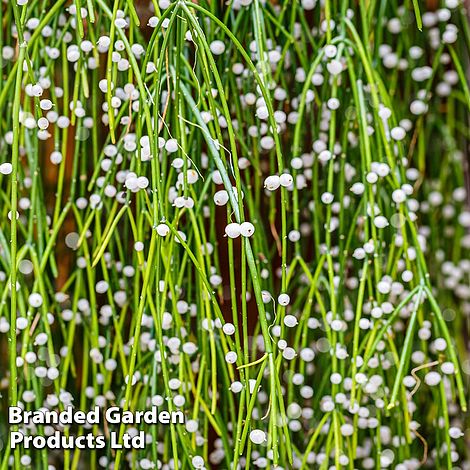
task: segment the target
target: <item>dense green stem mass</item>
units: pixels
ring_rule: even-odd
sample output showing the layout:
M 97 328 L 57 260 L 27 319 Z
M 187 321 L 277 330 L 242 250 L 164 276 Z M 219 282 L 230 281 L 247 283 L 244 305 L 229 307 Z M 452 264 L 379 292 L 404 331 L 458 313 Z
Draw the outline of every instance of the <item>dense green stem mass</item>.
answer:
M 468 394 L 470 315 L 470 209 L 468 164 L 470 96 L 467 76 L 470 37 L 467 14 L 460 1 L 392 3 L 388 2 L 230 0 L 225 3 L 212 1 L 128 0 L 17 0 L 3 3 L 0 12 L 0 201 L 0 347 L 9 357 L 0 363 L 0 469 L 155 468 L 164 469 L 332 468 L 365 469 L 469 468 Z M 27 412 L 43 408 L 57 412 L 118 406 L 129 413 L 153 408 L 184 414 L 185 424 L 84 423 L 60 430 L 64 438 L 105 436 L 102 449 L 10 446 L 16 431 L 45 440 L 57 430 L 50 426 L 7 423 L 8 407 L 18 405 Z M 146 441 L 143 449 L 112 448 L 112 435 L 121 443 L 141 431 Z

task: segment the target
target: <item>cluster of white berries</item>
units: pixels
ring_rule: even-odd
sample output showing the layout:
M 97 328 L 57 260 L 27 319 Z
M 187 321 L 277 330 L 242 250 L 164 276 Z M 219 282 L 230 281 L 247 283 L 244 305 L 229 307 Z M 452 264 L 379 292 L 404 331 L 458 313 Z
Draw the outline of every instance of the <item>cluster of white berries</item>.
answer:
M 249 222 L 244 222 L 240 224 L 235 222 L 228 224 L 225 228 L 225 233 L 228 237 L 233 239 L 239 237 L 240 235 L 244 237 L 250 237 L 255 233 L 255 228 L 253 224 Z
M 281 186 L 287 188 L 291 187 L 293 183 L 293 176 L 287 173 L 284 173 L 279 176 L 277 175 L 272 175 L 267 177 L 264 182 L 264 186 L 267 190 L 271 191 L 275 191 Z

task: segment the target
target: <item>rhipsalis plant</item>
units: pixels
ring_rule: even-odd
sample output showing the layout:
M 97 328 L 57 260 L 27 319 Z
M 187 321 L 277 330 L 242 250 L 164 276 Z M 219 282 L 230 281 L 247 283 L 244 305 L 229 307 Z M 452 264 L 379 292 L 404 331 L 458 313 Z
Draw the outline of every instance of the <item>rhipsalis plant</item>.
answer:
M 299 469 L 470 469 L 468 403 L 470 364 L 470 202 L 469 193 L 470 93 L 466 74 L 470 49 L 469 19 L 462 0 L 393 2 L 334 0 L 141 0 L 3 0 L 0 13 L 0 470 L 15 469 Z M 8 421 L 10 407 L 32 412 L 99 411 L 100 421 L 77 424 Z M 112 422 L 104 418 L 112 406 L 131 416 L 154 409 L 184 416 L 183 423 Z M 112 446 L 112 434 L 119 443 L 143 435 L 143 449 Z

